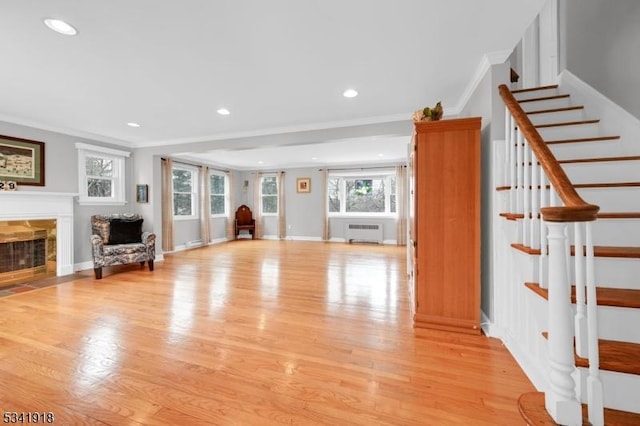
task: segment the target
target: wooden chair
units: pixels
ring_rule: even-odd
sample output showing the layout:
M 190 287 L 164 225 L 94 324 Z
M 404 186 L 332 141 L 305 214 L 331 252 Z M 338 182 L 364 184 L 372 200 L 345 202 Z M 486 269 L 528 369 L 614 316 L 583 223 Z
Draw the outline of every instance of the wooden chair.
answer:
M 241 230 L 247 230 L 251 235 L 252 239 L 255 239 L 255 219 L 253 219 L 251 210 L 245 205 L 241 205 L 237 210 L 235 214 L 235 237 L 237 240 Z

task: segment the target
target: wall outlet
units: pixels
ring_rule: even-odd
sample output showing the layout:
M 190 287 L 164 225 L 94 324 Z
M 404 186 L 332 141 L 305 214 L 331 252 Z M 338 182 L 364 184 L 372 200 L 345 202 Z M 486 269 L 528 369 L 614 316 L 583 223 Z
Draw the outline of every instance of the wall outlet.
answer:
M 291 225 L 287 225 L 287 229 L 290 230 L 291 230 Z

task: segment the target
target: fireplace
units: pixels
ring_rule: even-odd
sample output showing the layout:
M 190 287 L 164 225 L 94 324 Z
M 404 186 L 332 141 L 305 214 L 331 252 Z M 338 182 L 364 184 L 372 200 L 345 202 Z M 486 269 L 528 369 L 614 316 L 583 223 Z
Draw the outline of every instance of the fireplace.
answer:
M 10 284 L 32 281 L 56 275 L 56 220 L 4 221 L 0 222 L 0 287 Z
M 45 276 L 61 276 L 73 273 L 73 221 L 74 197 L 78 194 L 23 190 L 18 191 L 0 191 L 0 258 L 0 287 L 11 281 L 11 283 L 35 280 Z

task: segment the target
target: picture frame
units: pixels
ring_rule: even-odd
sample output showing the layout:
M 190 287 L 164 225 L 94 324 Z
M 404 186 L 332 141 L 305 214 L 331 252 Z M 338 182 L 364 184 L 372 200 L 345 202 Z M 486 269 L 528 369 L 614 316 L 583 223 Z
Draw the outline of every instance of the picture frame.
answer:
M 0 135 L 0 180 L 14 182 L 19 185 L 45 186 L 45 144 L 42 142 L 8 136 Z
M 296 188 L 297 186 L 297 192 L 300 193 L 310 193 L 311 189 L 310 182 L 310 178 L 304 177 L 306 178 L 298 178 Z
M 144 184 L 139 184 L 137 185 L 136 186 L 136 201 L 139 203 L 148 203 L 148 185 Z

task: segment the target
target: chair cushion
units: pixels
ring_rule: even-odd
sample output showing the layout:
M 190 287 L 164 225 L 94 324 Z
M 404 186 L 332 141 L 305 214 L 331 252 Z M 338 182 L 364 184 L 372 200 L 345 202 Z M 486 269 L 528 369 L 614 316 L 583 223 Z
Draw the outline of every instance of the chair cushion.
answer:
M 147 250 L 146 246 L 142 243 L 132 243 L 128 244 L 110 245 L 104 246 L 104 254 L 105 258 L 115 257 L 120 256 L 127 255 L 142 254 L 147 255 Z M 119 263 L 127 263 L 122 261 Z
M 140 243 L 142 234 L 142 225 L 143 219 L 128 220 L 121 218 L 111 218 L 110 223 L 109 240 L 108 244 L 112 245 L 115 244 L 119 244 Z

